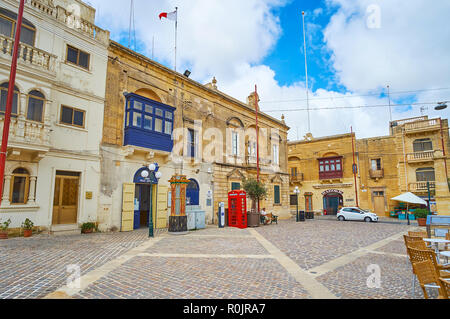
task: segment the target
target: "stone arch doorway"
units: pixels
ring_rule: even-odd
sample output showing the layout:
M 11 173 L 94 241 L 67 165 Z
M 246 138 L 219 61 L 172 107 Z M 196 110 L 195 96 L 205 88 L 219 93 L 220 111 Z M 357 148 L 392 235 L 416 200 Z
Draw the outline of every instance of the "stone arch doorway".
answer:
M 331 192 L 327 192 L 323 193 L 323 208 L 327 215 L 336 215 L 338 211 L 339 207 L 343 207 L 343 198 L 342 193 L 336 191 L 329 191 Z
M 199 205 L 199 190 L 200 190 L 198 182 L 194 179 L 189 179 L 189 184 L 187 185 L 186 194 L 186 205 L 192 205 L 190 206 Z
M 142 227 L 149 227 L 150 215 L 154 216 L 154 194 L 156 187 L 154 187 L 158 182 L 153 172 L 152 172 L 146 167 L 141 167 L 135 174 L 133 180 L 135 186 L 134 209 L 134 216 L 133 229 L 138 229 Z

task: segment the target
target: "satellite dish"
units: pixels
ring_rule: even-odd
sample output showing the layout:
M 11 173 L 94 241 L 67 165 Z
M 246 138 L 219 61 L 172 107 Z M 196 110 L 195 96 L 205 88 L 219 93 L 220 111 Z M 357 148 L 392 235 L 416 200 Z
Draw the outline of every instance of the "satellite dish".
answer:
M 442 110 L 447 108 L 447 104 L 444 103 L 446 102 L 441 102 L 437 104 L 439 105 L 435 107 L 435 110 Z

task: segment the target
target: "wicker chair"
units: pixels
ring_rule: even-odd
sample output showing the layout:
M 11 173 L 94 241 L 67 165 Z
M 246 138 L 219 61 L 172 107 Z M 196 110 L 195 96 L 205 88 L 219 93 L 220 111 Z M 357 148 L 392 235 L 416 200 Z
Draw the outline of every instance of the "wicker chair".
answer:
M 433 263 L 429 258 L 425 260 L 413 263 L 413 267 L 418 279 L 420 285 L 422 289 L 425 299 L 429 298 L 426 288 L 433 288 L 438 289 L 439 293 L 438 298 L 440 299 L 444 299 L 444 294 L 442 290 L 436 270 Z
M 428 235 L 426 231 L 420 231 L 416 232 L 412 231 L 408 231 L 408 236 L 413 237 L 429 238 L 428 237 Z
M 412 248 L 420 250 L 423 250 L 428 249 L 425 242 L 424 242 L 422 237 L 414 237 L 406 235 L 402 236 L 404 237 L 405 245 L 407 249 L 407 254 L 410 260 L 411 264 L 411 266 L 413 262 L 410 255 L 408 248 Z M 413 296 L 415 295 L 415 291 L 416 275 L 413 267 L 412 269 L 412 284 Z
M 423 261 L 427 260 L 431 260 L 436 270 L 437 277 L 450 278 L 450 265 L 446 265 L 438 264 L 436 256 L 436 254 L 433 250 L 429 249 L 424 250 L 412 248 L 407 247 L 408 253 L 408 255 L 412 264 Z
M 449 281 L 444 279 L 445 278 L 439 278 L 439 283 L 441 287 L 441 289 L 442 295 L 444 299 L 450 299 L 450 283 Z

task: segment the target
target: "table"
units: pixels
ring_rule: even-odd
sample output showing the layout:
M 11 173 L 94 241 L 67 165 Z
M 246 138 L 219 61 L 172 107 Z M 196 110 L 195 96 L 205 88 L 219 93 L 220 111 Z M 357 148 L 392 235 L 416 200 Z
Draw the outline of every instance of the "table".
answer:
M 450 251 L 443 251 L 439 253 L 440 255 L 446 257 L 448 262 L 448 258 L 450 258 Z
M 437 238 L 426 238 L 422 239 L 426 242 L 429 242 L 433 244 L 434 244 L 435 248 L 436 255 L 437 259 L 437 262 L 440 263 L 439 256 L 440 252 L 439 251 L 439 243 L 450 243 L 450 240 L 443 239 Z

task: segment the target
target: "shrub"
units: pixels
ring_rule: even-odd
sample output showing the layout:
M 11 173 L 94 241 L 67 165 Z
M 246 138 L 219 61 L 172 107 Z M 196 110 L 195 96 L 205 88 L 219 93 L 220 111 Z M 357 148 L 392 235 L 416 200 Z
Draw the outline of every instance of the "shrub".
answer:
M 423 208 L 420 208 L 415 210 L 414 214 L 416 218 L 427 218 L 428 214 L 429 214 L 428 210 Z
M 22 224 L 22 228 L 26 229 L 27 230 L 31 230 L 33 228 L 34 224 L 30 219 L 26 218 L 26 219 Z
M 2 223 L 0 223 L 0 229 L 3 231 L 7 231 L 8 228 L 11 222 L 11 221 L 9 218 L 8 220 Z

